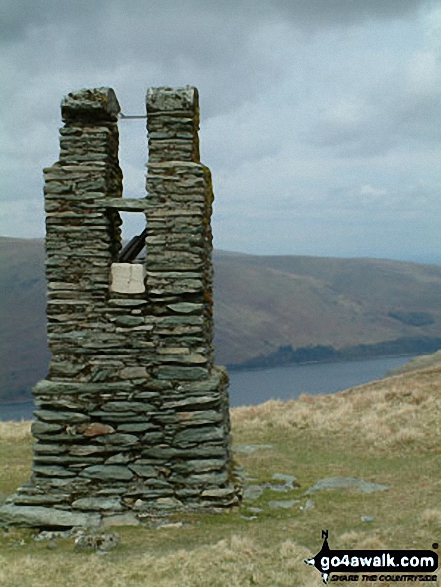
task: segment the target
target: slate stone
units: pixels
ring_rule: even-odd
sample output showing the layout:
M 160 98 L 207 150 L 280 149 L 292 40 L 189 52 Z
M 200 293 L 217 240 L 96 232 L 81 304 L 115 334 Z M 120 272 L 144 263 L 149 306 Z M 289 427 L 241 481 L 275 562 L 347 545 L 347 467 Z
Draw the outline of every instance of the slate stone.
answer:
M 173 479 L 178 483 L 186 484 L 191 485 L 211 485 L 218 486 L 224 484 L 228 481 L 228 472 L 216 472 L 214 473 L 207 473 L 195 474 L 184 476 L 173 475 Z
M 293 507 L 298 503 L 300 503 L 300 500 L 296 499 L 292 500 L 269 501 L 267 506 L 271 509 L 289 509 Z
M 377 491 L 383 491 L 388 490 L 388 486 L 364 481 L 356 478 L 342 477 L 331 477 L 319 480 L 317 483 L 306 491 L 305 495 L 311 494 L 317 491 L 336 489 L 352 489 L 366 493 L 371 493 Z
M 182 430 L 178 432 L 175 436 L 175 445 L 179 445 L 183 443 L 194 443 L 196 444 L 224 438 L 224 430 L 220 427 L 216 427 L 211 426 L 207 427 L 203 427 L 199 428 L 194 427 Z
M 18 494 L 20 495 L 13 496 L 13 500 L 12 500 L 15 505 L 50 505 L 63 503 L 67 503 L 68 497 L 69 499 L 69 494 L 64 494 L 52 495 L 48 494 L 42 495 L 28 495 Z
M 62 395 L 94 393 L 102 393 L 115 391 L 120 392 L 126 391 L 130 392 L 132 389 L 131 383 L 125 381 L 92 383 L 56 381 L 42 380 L 36 384 L 33 390 L 36 396 L 57 395 Z M 117 342 L 120 343 L 125 340 L 119 338 Z M 72 304 L 77 305 L 79 301 L 75 300 Z
M 123 378 L 124 379 L 128 379 L 145 378 L 148 376 L 146 367 L 126 367 L 119 372 L 119 377 Z
M 155 426 L 149 422 L 145 422 L 143 423 L 132 423 L 120 424 L 117 428 L 118 432 L 144 432 L 147 430 L 151 429 L 155 429 Z
M 243 497 L 244 501 L 252 501 L 256 500 L 261 496 L 263 492 L 263 488 L 259 485 L 247 485 L 244 490 Z
M 59 424 L 43 422 L 36 420 L 31 424 L 31 431 L 33 435 L 41 434 L 45 434 L 53 432 L 58 432 L 63 430 L 63 426 Z
M 150 457 L 153 459 L 157 459 L 165 461 L 182 454 L 180 450 L 171 447 L 165 446 L 155 446 L 147 448 L 143 448 L 141 452 L 143 456 Z
M 153 445 L 158 443 L 164 440 L 164 433 L 162 432 L 146 432 L 148 433 L 144 434 L 141 440 L 144 445 Z
M 69 454 L 76 456 L 85 456 L 97 454 L 105 454 L 108 449 L 102 446 L 92 445 L 91 443 L 86 445 L 76 445 L 72 446 L 69 450 Z
M 116 446 L 129 446 L 137 443 L 139 439 L 137 436 L 128 434 L 120 433 L 115 433 L 110 435 L 102 437 L 97 437 L 97 442 L 109 445 Z
M 197 446 L 190 448 L 176 450 L 176 456 L 187 459 L 212 458 L 219 458 L 221 457 L 225 459 L 227 454 L 227 446 L 224 444 L 217 445 L 213 445 L 208 443 L 204 443 L 203 445 Z
M 175 367 L 166 365 L 158 367 L 157 372 L 157 376 L 159 379 L 174 380 L 197 380 L 206 378 L 208 372 L 206 368 L 198 367 Z
M 214 410 L 207 410 L 203 411 L 178 412 L 177 416 L 180 426 L 189 426 L 205 424 L 209 424 L 218 423 L 223 421 L 223 415 L 221 412 Z
M 170 309 L 175 312 L 185 314 L 199 313 L 203 311 L 205 305 L 201 304 L 195 303 L 180 302 L 180 303 L 171 304 L 167 306 Z
M 37 474 L 37 475 L 41 475 L 49 477 L 70 477 L 74 475 L 74 473 L 60 466 L 49 466 L 34 464 L 33 467 L 33 472 Z
M 96 514 L 75 513 L 69 511 L 37 506 L 25 506 L 5 505 L 0 508 L 0 521 L 9 524 L 19 525 L 29 527 L 75 527 L 79 526 L 86 527 L 91 527 L 98 526 L 100 522 L 100 516 Z
M 74 412 L 62 411 L 40 410 L 36 410 L 34 413 L 37 418 L 46 422 L 59 422 L 72 424 L 76 423 L 85 422 L 90 420 L 89 416 L 85 414 Z
M 141 325 L 145 323 L 144 318 L 140 317 L 132 316 L 120 316 L 115 319 L 115 323 L 122 326 L 126 326 L 128 327 Z
M 95 466 L 88 467 L 81 472 L 80 475 L 81 476 L 93 479 L 108 480 L 131 480 L 134 474 L 126 467 L 114 465 L 97 465 Z
M 200 472 L 220 470 L 226 465 L 224 459 L 202 459 L 200 460 L 188 460 L 175 463 L 174 470 L 185 473 Z
M 303 512 L 308 511 L 315 508 L 315 504 L 314 503 L 311 499 L 307 499 L 307 500 L 303 506 L 300 506 L 300 508 Z
M 180 409 L 183 411 L 189 410 L 193 408 L 197 410 L 204 410 L 209 407 L 216 405 L 220 402 L 220 396 L 217 392 L 216 394 L 205 395 L 199 396 L 189 396 L 182 399 L 171 401 L 165 402 L 164 406 L 170 409 Z
M 103 456 L 72 456 L 64 454 L 61 455 L 53 454 L 54 455 L 34 454 L 34 461 L 39 467 L 43 464 L 53 465 L 57 465 L 61 462 L 71 470 L 75 470 L 83 467 L 87 465 L 98 464 L 103 462 Z
M 88 497 L 75 500 L 72 504 L 72 509 L 78 509 L 88 511 L 103 511 L 118 512 L 123 510 L 124 508 L 119 499 L 117 498 L 93 497 Z
M 108 301 L 109 306 L 124 307 L 122 308 L 128 307 L 132 308 L 140 307 L 146 305 L 148 302 L 144 299 L 139 298 L 135 299 L 135 298 L 130 299 L 124 298 L 113 298 Z
M 118 454 L 112 456 L 108 458 L 105 462 L 106 466 L 108 464 L 126 464 L 130 461 L 130 457 L 126 454 L 122 453 L 118 453 Z
M 153 406 L 147 402 L 127 401 L 115 401 L 111 402 L 107 402 L 104 407 L 105 407 L 106 411 L 136 412 L 149 412 L 154 410 Z
M 284 481 L 285 485 L 286 486 L 290 489 L 293 489 L 299 486 L 295 477 L 291 475 L 289 475 L 278 473 L 274 473 L 272 477 L 272 479 L 277 480 Z
M 154 467 L 149 465 L 134 464 L 130 465 L 129 464 L 129 469 L 135 473 L 137 475 L 141 477 L 156 477 L 159 475 L 158 474 Z
M 162 509 L 170 509 L 181 508 L 184 504 L 179 500 L 175 498 L 171 497 L 161 497 L 156 500 L 156 505 L 160 507 Z
M 53 455 L 60 455 L 67 451 L 67 447 L 57 444 L 44 444 L 36 443 L 33 448 L 34 453 L 39 453 Z
M 204 490 L 201 494 L 202 497 L 207 498 L 225 498 L 230 497 L 235 494 L 236 490 L 234 486 L 230 485 L 229 487 L 223 488 L 216 488 Z

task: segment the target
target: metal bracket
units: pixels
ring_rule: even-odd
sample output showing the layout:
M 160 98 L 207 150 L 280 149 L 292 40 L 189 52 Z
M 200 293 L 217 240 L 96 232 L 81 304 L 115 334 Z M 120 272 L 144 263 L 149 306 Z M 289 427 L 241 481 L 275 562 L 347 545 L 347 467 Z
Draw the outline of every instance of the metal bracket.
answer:
M 121 119 L 146 119 L 147 117 L 147 115 L 126 115 L 121 112 L 118 114 L 118 118 Z

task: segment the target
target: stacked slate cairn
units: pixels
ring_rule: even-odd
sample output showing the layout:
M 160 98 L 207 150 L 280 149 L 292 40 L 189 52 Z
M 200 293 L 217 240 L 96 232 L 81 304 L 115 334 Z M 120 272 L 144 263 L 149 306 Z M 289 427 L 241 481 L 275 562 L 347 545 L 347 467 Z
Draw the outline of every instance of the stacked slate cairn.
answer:
M 147 116 L 149 155 L 146 198 L 131 200 L 122 198 L 122 175 L 118 161 L 118 114 L 120 109 L 113 90 L 104 87 L 72 93 L 62 100 L 61 159 L 44 171 L 47 236 L 48 336 L 52 357 L 48 377 L 33 388 L 37 409 L 31 431 L 35 439 L 32 477 L 0 509 L 1 523 L 41 527 L 60 527 L 137 524 L 145 518 L 171 512 L 225 511 L 240 502 L 240 488 L 232 462 L 228 396 L 228 376 L 225 369 L 213 366 L 212 263 L 212 237 L 210 223 L 213 197 L 210 172 L 200 161 L 198 136 L 199 118 L 198 93 L 194 87 L 148 89 Z M 146 214 L 146 260 L 121 260 L 120 210 Z

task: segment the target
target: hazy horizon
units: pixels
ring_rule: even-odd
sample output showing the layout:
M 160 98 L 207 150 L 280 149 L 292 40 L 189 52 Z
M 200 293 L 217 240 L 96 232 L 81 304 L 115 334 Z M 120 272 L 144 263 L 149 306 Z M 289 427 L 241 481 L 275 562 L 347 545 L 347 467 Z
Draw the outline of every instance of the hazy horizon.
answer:
M 428 255 L 420 258 L 407 258 L 403 256 L 402 258 L 395 258 L 391 256 L 359 255 L 361 256 L 349 255 L 312 254 L 290 253 L 280 253 L 276 254 L 270 253 L 258 253 L 250 251 L 243 251 L 213 247 L 214 252 L 218 253 L 263 256 L 296 256 L 317 257 L 335 259 L 361 259 L 365 258 L 367 259 L 386 260 L 415 263 L 441 265 L 441 254 L 438 256 L 432 256 Z M 12 237 L 4 235 L 0 235 L 0 238 L 20 240 L 44 240 L 45 236 L 39 237 Z
M 213 221 L 214 247 L 257 254 L 295 254 L 315 256 L 388 258 L 424 262 L 440 261 L 441 218 L 441 146 L 438 133 L 441 97 L 441 6 L 431 0 L 334 0 L 275 0 L 223 2 L 187 0 L 172 3 L 162 0 L 98 0 L 94 1 L 42 0 L 37 3 L 4 1 L 0 7 L 0 65 L 2 72 L 0 126 L 3 132 L 0 147 L 0 232 L 10 237 L 44 237 L 42 169 L 56 162 L 59 152 L 60 101 L 65 94 L 83 87 L 113 86 L 124 114 L 144 114 L 146 87 L 196 85 L 200 95 L 201 128 L 200 132 L 201 160 L 212 170 L 215 199 Z M 121 120 L 120 161 L 124 176 L 124 196 L 131 198 L 144 196 L 147 147 L 145 120 Z M 133 216 L 127 218 L 130 232 L 137 232 Z

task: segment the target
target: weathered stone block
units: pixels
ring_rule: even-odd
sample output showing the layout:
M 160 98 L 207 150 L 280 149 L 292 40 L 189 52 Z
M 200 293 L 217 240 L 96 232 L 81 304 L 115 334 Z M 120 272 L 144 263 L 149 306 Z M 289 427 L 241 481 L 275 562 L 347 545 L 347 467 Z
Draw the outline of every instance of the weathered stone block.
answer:
M 80 473 L 80 476 L 86 477 L 91 479 L 95 479 L 108 481 L 117 480 L 132 480 L 133 474 L 127 467 L 114 465 L 95 465 L 97 466 L 92 466 L 85 469 Z
M 156 374 L 159 379 L 178 380 L 187 381 L 202 380 L 207 376 L 208 372 L 207 368 L 199 367 L 186 367 L 171 366 L 166 365 L 158 367 Z
M 64 423 L 73 424 L 90 420 L 89 416 L 85 414 L 73 412 L 61 411 L 42 410 L 38 410 L 34 412 L 36 417 L 45 422 L 57 422 Z
M 110 435 L 104 436 L 97 438 L 97 442 L 108 445 L 123 447 L 126 446 L 130 446 L 137 443 L 139 439 L 137 436 L 129 434 L 121 433 L 117 433 Z
M 104 498 L 90 497 L 88 498 L 82 498 L 75 500 L 72 504 L 72 509 L 78 509 L 86 511 L 107 511 L 114 512 L 123 511 L 123 506 L 118 498 Z
M 63 99 L 61 105 L 62 117 L 64 121 L 80 120 L 84 122 L 86 120 L 96 121 L 105 120 L 117 121 L 117 116 L 120 111 L 120 107 L 114 92 L 111 88 L 102 87 L 94 89 L 83 89 L 79 91 L 70 93 Z
M 111 284 L 110 289 L 112 292 L 124 294 L 137 294 L 145 292 L 145 286 L 144 282 L 145 274 L 145 270 L 143 264 L 119 263 L 113 263 L 111 267 Z
M 216 427 L 209 426 L 205 427 L 197 427 L 185 429 L 180 431 L 174 436 L 174 445 L 191 444 L 196 444 L 223 439 L 225 435 L 225 430 L 221 427 Z
M 36 435 L 49 433 L 54 432 L 58 432 L 63 430 L 63 426 L 59 424 L 50 423 L 37 421 L 33 421 L 31 428 L 31 431 L 34 436 Z
M 5 505 L 0 508 L 0 521 L 5 523 L 16 524 L 32 527 L 75 527 L 77 526 L 90 527 L 98 526 L 100 522 L 100 516 L 96 514 L 91 514 L 79 513 L 52 508 L 40 507 L 37 506 L 33 507 L 25 506 Z
M 149 465 L 133 464 L 134 465 L 129 465 L 129 469 L 135 473 L 137 475 L 141 477 L 149 477 L 149 478 L 158 476 L 158 474 L 154 467 Z

